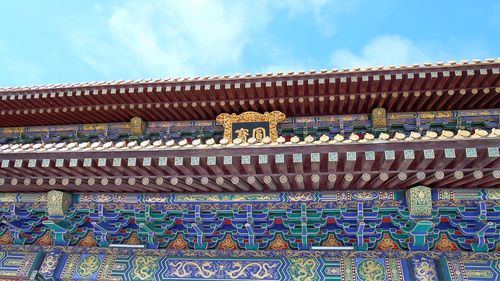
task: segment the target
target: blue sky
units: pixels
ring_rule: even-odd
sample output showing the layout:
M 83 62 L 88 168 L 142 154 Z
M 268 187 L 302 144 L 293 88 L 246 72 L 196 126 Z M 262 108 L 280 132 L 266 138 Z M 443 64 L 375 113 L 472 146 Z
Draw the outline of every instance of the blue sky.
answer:
M 304 0 L 277 1 L 265 0 L 243 1 L 168 1 L 156 0 L 133 1 L 61 0 L 33 1 L 3 1 L 0 5 L 0 86 L 13 86 L 111 80 L 118 80 L 274 72 L 334 68 L 348 68 L 360 66 L 394 65 L 455 60 L 495 58 L 500 57 L 500 1 L 408 1 L 382 0 L 378 1 Z

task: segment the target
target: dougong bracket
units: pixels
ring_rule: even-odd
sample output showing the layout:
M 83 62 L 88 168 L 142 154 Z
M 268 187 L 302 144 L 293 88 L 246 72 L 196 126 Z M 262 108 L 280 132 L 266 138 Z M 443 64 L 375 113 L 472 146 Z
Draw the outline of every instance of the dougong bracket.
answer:
M 433 226 L 433 223 L 430 221 L 417 221 L 410 233 L 412 235 L 413 239 L 412 243 L 408 244 L 409 249 L 413 251 L 428 251 L 430 247 L 426 237 L 430 234 L 430 230 Z

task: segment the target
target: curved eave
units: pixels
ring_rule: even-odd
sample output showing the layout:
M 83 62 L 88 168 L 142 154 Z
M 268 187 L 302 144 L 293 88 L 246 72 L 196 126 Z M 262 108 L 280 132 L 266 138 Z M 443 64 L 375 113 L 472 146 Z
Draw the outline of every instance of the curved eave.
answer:
M 499 138 L 484 138 L 480 139 L 459 139 L 401 142 L 352 143 L 342 144 L 276 145 L 245 147 L 227 147 L 172 149 L 133 149 L 86 151 L 3 153 L 0 171 L 0 182 L 3 191 L 44 191 L 55 189 L 70 191 L 174 192 L 219 192 L 366 189 L 399 189 L 421 184 L 436 187 L 496 187 L 500 176 Z
M 280 75 L 263 75 L 247 77 L 227 77 L 208 79 L 162 80 L 115 82 L 96 84 L 66 85 L 36 88 L 6 89 L 0 90 L 0 127 L 31 125 L 109 122 L 127 121 L 134 116 L 138 116 L 148 121 L 173 120 L 213 120 L 219 113 L 230 112 L 239 113 L 250 110 L 259 112 L 279 110 L 290 116 L 367 113 L 376 107 L 384 107 L 389 112 L 418 111 L 483 108 L 496 108 L 500 103 L 500 64 L 494 61 L 487 63 L 391 69 L 362 70 L 341 72 L 327 71 Z

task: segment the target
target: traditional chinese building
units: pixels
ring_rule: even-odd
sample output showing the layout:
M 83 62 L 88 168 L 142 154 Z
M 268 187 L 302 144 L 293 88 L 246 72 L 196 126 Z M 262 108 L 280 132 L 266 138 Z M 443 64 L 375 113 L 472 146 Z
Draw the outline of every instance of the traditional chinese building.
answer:
M 500 280 L 500 234 L 500 60 L 483 60 L 391 67 L 265 74 L 72 84 L 0 89 L 0 279 L 79 280 L 380 280 Z

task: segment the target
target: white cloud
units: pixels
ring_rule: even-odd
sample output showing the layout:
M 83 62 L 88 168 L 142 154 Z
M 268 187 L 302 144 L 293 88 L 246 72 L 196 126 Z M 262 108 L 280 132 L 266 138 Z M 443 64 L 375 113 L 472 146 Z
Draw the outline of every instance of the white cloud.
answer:
M 100 16 L 107 16 L 103 24 L 96 23 L 86 28 L 80 28 L 71 34 L 70 39 L 72 48 L 85 63 L 102 75 L 104 79 L 115 79 L 121 77 L 162 77 L 219 74 L 242 71 L 249 68 L 242 65 L 245 60 L 244 55 L 256 51 L 257 55 L 267 57 L 270 65 L 276 65 L 287 59 L 284 54 L 276 55 L 274 50 L 279 49 L 283 52 L 284 46 L 279 46 L 279 42 L 274 42 L 267 31 L 274 16 L 284 12 L 293 18 L 313 18 L 317 26 L 324 34 L 333 35 L 334 27 L 326 22 L 331 21 L 325 15 L 333 10 L 332 6 L 333 0 L 303 0 L 274 1 L 266 0 L 242 1 L 214 1 L 192 0 L 177 1 L 159 0 L 144 1 L 128 1 L 110 10 L 100 5 L 96 9 Z M 301 65 L 294 62 L 284 65 Z
M 351 50 L 345 49 L 337 49 L 332 52 L 330 56 L 330 61 L 332 65 L 341 68 L 364 67 L 368 66 L 389 65 L 395 65 L 419 63 L 430 61 L 431 62 L 437 60 L 441 57 L 445 57 L 444 52 L 436 52 L 432 53 L 427 51 L 428 47 L 422 44 L 418 44 L 406 38 L 396 35 L 384 35 L 375 38 L 367 43 L 361 50 L 359 54 L 355 54 Z
M 225 2 L 221 1 L 210 2 L 193 0 L 185 1 L 147 1 L 129 2 L 113 10 L 102 34 L 75 32 L 72 36 L 72 42 L 75 49 L 85 62 L 106 76 L 132 72 L 137 75 L 162 76 L 179 76 L 210 73 L 216 69 L 236 67 L 241 61 L 242 53 L 257 33 L 268 24 L 270 17 L 267 10 L 265 1 L 246 2 L 234 1 Z M 97 38 L 106 38 L 102 42 Z

